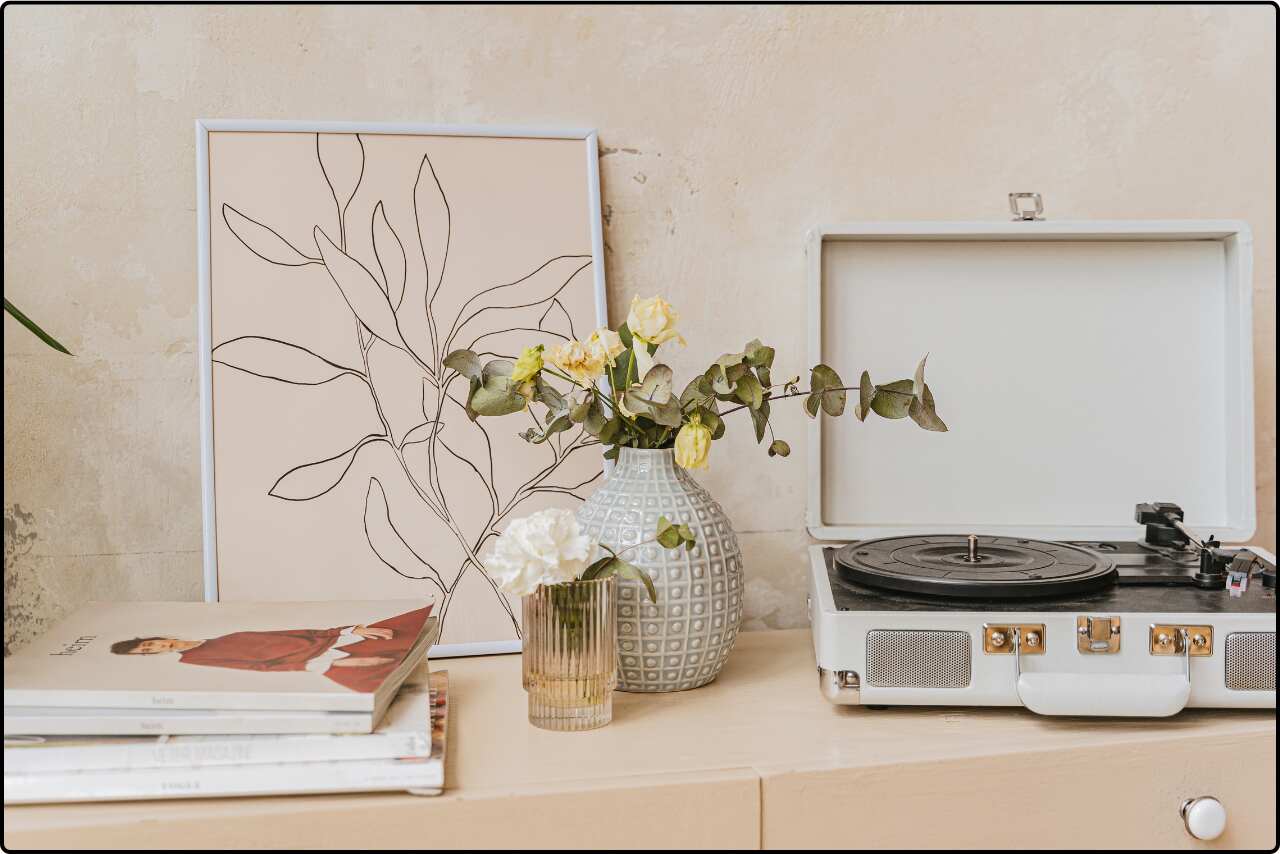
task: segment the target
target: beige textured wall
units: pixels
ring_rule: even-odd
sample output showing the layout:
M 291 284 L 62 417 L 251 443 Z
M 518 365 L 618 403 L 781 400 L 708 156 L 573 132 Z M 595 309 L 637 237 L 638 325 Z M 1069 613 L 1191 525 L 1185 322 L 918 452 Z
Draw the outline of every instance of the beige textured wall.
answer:
M 610 306 L 621 313 L 634 293 L 665 292 L 681 308 L 690 345 L 675 366 L 689 369 L 757 334 L 779 348 L 779 373 L 803 368 L 802 234 L 816 222 L 843 219 L 1001 219 L 1009 189 L 1041 190 L 1054 218 L 1243 217 L 1255 232 L 1259 542 L 1275 546 L 1275 9 L 1267 7 L 456 8 L 347 8 L 127 8 L 7 7 L 4 12 L 5 294 L 61 336 L 78 355 L 60 358 L 4 320 L 5 645 L 19 643 L 56 615 L 90 597 L 196 598 L 201 588 L 195 326 L 195 188 L 192 120 L 197 117 L 314 118 L 590 126 L 600 129 Z M 742 531 L 748 562 L 748 627 L 796 626 L 803 623 L 803 416 L 793 407 L 774 419 L 797 451 L 789 461 L 766 461 L 743 435 L 717 446 L 708 482 Z

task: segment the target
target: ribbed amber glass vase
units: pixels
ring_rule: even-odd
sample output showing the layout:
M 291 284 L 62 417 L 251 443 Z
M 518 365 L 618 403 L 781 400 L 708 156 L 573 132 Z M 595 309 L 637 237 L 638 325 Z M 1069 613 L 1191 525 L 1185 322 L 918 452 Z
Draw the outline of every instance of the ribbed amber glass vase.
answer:
M 533 594 L 522 597 L 523 679 L 528 696 L 528 716 L 531 723 L 540 728 L 561 731 L 589 730 L 608 724 L 612 717 L 612 695 L 617 683 L 616 640 L 616 578 L 612 577 L 541 586 Z

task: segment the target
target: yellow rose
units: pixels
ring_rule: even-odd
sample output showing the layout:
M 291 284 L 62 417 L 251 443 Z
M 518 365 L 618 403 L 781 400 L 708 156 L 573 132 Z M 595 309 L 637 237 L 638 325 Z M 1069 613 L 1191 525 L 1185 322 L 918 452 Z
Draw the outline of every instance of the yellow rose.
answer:
M 549 357 L 552 364 L 573 378 L 577 383 L 585 388 L 590 387 L 603 372 L 605 367 L 605 360 L 591 350 L 580 341 L 573 340 L 558 345 L 551 350 Z
M 676 437 L 674 449 L 676 463 L 687 469 L 702 469 L 707 467 L 707 460 L 712 440 L 710 429 L 701 423 L 701 417 L 696 413 L 681 428 Z
M 533 347 L 525 348 L 515 363 L 511 377 L 513 382 L 522 383 L 533 378 L 543 367 L 543 356 L 544 346 L 540 344 Z
M 615 364 L 616 357 L 625 349 L 618 333 L 605 327 L 601 327 L 593 332 L 587 342 L 587 349 L 597 358 L 611 366 Z
M 673 339 L 685 344 L 684 339 L 675 329 L 678 317 L 667 300 L 656 296 L 644 300 L 634 296 L 628 315 L 627 325 L 634 337 L 647 344 L 659 345 Z

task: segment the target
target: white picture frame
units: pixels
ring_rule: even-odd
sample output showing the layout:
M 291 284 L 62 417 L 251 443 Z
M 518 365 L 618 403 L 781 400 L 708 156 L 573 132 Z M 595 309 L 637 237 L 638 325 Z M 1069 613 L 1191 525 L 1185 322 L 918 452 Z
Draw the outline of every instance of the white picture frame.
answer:
M 200 388 L 203 558 L 205 601 L 218 601 L 220 594 L 215 446 L 214 348 L 220 345 L 214 340 L 210 236 L 214 221 L 211 215 L 210 134 L 225 133 L 316 134 L 316 155 L 320 154 L 321 135 L 386 135 L 406 135 L 422 137 L 471 137 L 506 140 L 565 140 L 580 143 L 584 164 L 585 205 L 589 221 L 590 271 L 596 325 L 606 325 L 607 315 L 597 136 L 595 130 L 386 122 L 217 119 L 198 119 L 195 123 L 196 138 L 198 253 L 198 333 Z M 514 652 L 520 649 L 519 638 L 437 644 L 431 654 L 437 657 Z M 364 176 L 364 142 L 360 144 L 360 176 Z M 358 335 L 368 333 L 371 344 L 374 334 L 357 323 Z M 356 197 L 354 189 L 348 203 Z M 431 286 L 429 273 L 426 288 Z

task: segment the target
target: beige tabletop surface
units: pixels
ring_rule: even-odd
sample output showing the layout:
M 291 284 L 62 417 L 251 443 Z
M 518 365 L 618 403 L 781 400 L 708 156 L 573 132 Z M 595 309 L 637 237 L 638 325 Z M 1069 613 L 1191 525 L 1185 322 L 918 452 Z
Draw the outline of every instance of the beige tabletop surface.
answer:
M 523 796 L 540 798 L 541 820 L 554 821 L 559 802 L 585 833 L 594 825 L 568 803 L 586 793 L 608 801 L 608 792 L 647 791 L 674 826 L 680 810 L 694 809 L 689 793 L 710 785 L 723 804 L 723 826 L 704 825 L 702 841 L 689 836 L 689 827 L 673 827 L 688 844 L 748 843 L 769 828 L 758 794 L 770 781 L 832 772 L 869 773 L 921 763 L 947 763 L 1086 749 L 1099 755 L 1130 755 L 1193 738 L 1199 744 L 1255 745 L 1271 752 L 1270 767 L 1274 773 L 1275 711 L 1186 711 L 1171 719 L 1044 718 L 1022 709 L 833 707 L 819 693 L 808 630 L 743 633 L 720 678 L 704 688 L 673 694 L 615 694 L 613 724 L 585 733 L 550 733 L 528 725 L 518 655 L 438 660 L 431 667 L 449 670 L 451 715 L 445 795 L 433 798 L 386 794 L 5 807 L 6 845 L 166 843 L 165 828 L 204 828 L 201 840 L 221 844 L 239 839 L 228 827 L 257 816 L 255 826 L 276 827 L 270 816 L 311 816 L 350 813 L 381 816 L 366 844 L 427 845 L 430 840 L 397 837 L 422 819 L 442 831 L 465 813 L 471 844 L 504 844 L 527 813 L 510 805 Z M 311 844 L 337 843 L 342 835 L 325 821 L 290 821 L 295 833 L 338 834 L 310 840 Z M 602 826 L 616 830 L 626 798 L 602 804 Z M 256 830 L 258 844 L 309 844 L 305 836 L 273 837 L 274 830 Z M 482 805 L 506 804 L 510 823 L 496 828 Z M 651 813 L 627 819 L 638 826 L 655 821 Z M 619 842 L 606 835 L 595 843 Z

